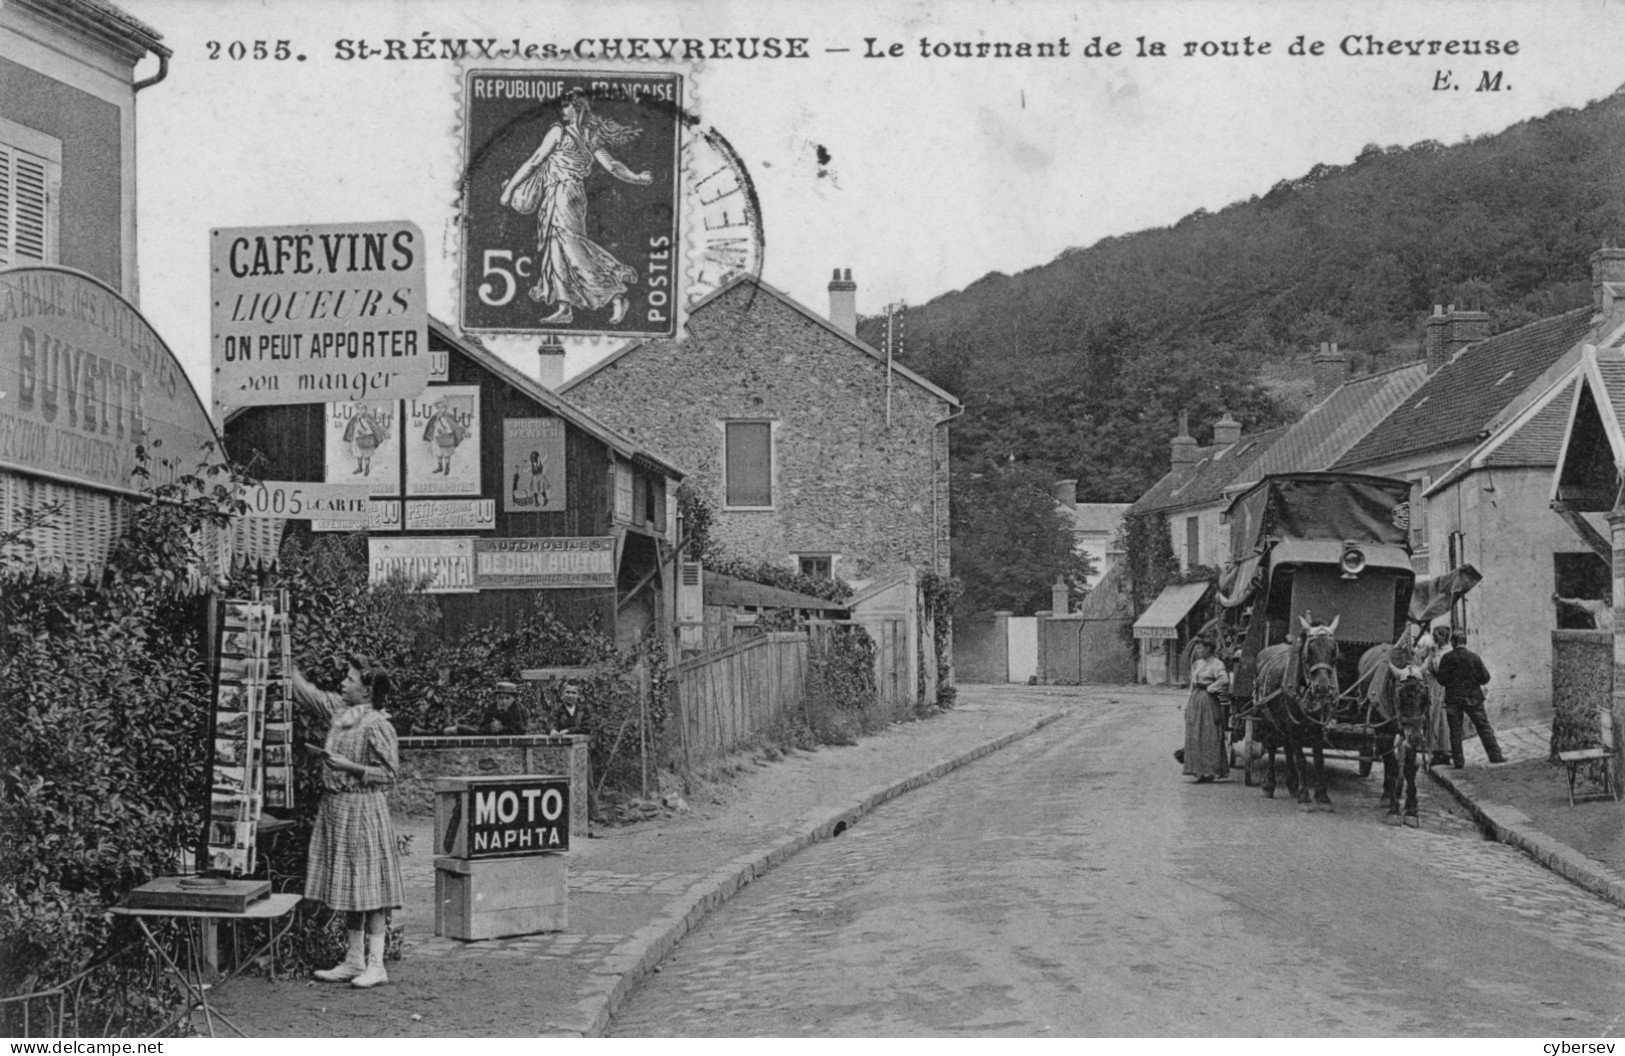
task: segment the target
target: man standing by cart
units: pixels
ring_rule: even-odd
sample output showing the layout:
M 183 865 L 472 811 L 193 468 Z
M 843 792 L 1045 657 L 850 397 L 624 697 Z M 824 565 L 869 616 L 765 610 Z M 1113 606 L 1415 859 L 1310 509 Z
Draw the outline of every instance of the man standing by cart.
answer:
M 1464 720 L 1470 719 L 1484 747 L 1490 763 L 1496 764 L 1505 762 L 1484 706 L 1485 696 L 1483 687 L 1490 681 L 1490 674 L 1479 655 L 1466 647 L 1466 632 L 1459 628 L 1452 631 L 1450 638 L 1452 648 L 1438 659 L 1436 676 L 1444 688 L 1446 716 L 1448 722 L 1453 769 L 1463 769 L 1465 762 L 1463 746 Z

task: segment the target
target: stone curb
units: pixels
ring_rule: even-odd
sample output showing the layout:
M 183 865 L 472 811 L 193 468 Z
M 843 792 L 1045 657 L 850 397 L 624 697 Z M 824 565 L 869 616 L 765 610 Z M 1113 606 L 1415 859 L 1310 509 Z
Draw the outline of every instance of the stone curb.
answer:
M 1538 830 L 1527 816 L 1513 806 L 1480 800 L 1470 778 L 1443 772 L 1435 768 L 1428 771 L 1434 782 L 1447 790 L 1469 811 L 1481 828 L 1497 840 L 1518 849 L 1546 868 L 1614 904 L 1625 908 L 1625 879 L 1605 865 L 1588 858 L 1573 848 Z
M 1026 726 L 943 761 L 895 783 L 875 786 L 860 794 L 855 801 L 828 814 L 810 814 L 786 827 L 788 832 L 759 850 L 730 860 L 663 907 L 650 922 L 613 949 L 582 989 L 573 1015 L 551 1023 L 548 1036 L 601 1037 L 607 1029 L 613 1013 L 621 1007 L 636 984 L 652 972 L 681 939 L 713 911 L 753 881 L 812 844 L 836 837 L 878 806 L 1032 734 L 1065 716 L 1057 711 Z

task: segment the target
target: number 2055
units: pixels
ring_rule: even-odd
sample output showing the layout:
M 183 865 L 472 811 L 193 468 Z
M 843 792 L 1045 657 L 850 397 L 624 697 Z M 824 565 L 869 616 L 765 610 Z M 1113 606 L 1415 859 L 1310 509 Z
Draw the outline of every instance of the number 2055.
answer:
M 218 41 L 208 41 L 206 45 L 210 60 L 217 60 L 223 56 L 233 60 L 242 60 L 250 58 L 257 60 L 273 59 L 278 60 L 287 60 L 292 58 L 291 41 L 287 40 L 268 41 L 257 40 L 253 41 L 234 41 L 223 44 Z
M 487 279 L 478 287 L 478 294 L 482 302 L 491 307 L 502 307 L 512 301 L 522 280 L 528 281 L 534 278 L 533 259 L 530 255 L 515 256 L 511 250 L 484 250 L 482 278 Z

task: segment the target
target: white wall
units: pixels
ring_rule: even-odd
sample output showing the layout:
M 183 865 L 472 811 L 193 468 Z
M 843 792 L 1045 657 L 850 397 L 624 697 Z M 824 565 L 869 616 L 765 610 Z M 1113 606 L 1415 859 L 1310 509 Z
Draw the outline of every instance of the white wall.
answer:
M 1011 683 L 1026 684 L 1038 674 L 1038 633 L 1037 618 L 1032 616 L 1009 618 L 1009 679 Z

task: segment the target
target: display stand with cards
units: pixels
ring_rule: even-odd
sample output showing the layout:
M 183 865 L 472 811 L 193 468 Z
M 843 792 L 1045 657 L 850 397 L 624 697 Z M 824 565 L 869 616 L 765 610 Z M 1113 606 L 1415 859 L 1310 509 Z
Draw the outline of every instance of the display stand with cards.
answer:
M 253 598 L 228 600 L 223 604 L 211 740 L 213 752 L 211 794 L 202 871 L 221 876 L 239 877 L 251 875 L 256 870 L 256 831 L 263 810 L 292 808 L 294 789 L 292 761 L 291 663 L 286 591 Z
M 134 919 L 151 950 L 186 989 L 190 998 L 171 1025 L 200 1008 L 211 1037 L 216 1018 L 241 1035 L 241 1029 L 210 1006 L 207 978 L 219 969 L 217 930 L 219 922 L 267 924 L 265 942 L 245 959 L 239 954 L 237 967 L 225 979 L 269 950 L 275 975 L 275 945 L 292 929 L 299 894 L 271 893 L 271 882 L 254 879 L 260 818 L 266 807 L 286 809 L 293 806 L 291 654 L 286 590 L 264 599 L 257 589 L 252 599 L 224 601 L 220 623 L 210 731 L 210 794 L 197 876 L 161 877 L 131 891 L 110 912 Z M 185 954 L 177 961 L 169 941 L 149 928 L 147 918 L 167 918 L 181 925 Z

